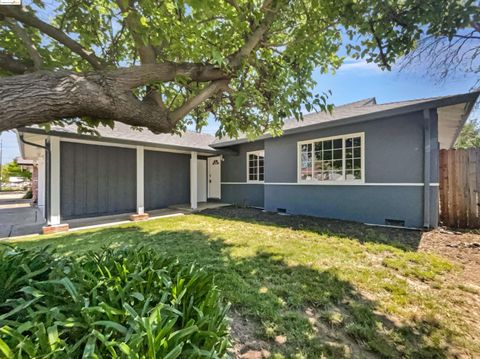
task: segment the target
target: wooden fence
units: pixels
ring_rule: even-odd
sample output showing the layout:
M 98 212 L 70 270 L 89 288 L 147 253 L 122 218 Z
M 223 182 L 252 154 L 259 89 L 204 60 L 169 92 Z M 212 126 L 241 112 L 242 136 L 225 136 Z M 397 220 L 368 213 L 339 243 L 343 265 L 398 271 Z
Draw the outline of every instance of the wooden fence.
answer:
M 480 149 L 469 149 L 467 150 L 461 149 L 440 150 L 440 153 L 440 215 L 440 219 L 443 225 L 459 228 L 479 228 L 480 226 L 480 162 Z

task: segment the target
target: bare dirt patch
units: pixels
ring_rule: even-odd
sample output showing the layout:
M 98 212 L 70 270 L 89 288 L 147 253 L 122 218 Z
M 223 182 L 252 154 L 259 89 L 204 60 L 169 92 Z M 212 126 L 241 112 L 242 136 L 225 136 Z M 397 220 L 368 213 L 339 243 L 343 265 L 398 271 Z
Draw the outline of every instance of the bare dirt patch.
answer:
M 477 231 L 454 231 L 441 228 L 424 233 L 420 242 L 418 250 L 422 252 L 428 252 L 443 256 L 459 264 L 464 268 L 461 272 L 456 274 L 461 276 L 462 280 L 475 285 L 480 285 L 480 233 Z

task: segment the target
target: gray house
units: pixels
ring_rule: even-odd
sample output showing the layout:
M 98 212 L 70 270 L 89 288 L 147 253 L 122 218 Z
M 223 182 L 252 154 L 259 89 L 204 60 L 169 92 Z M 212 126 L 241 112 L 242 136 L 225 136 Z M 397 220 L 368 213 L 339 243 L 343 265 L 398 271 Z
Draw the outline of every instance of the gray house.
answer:
M 151 210 L 188 202 L 194 210 L 202 202 L 213 200 L 234 204 L 263 208 L 268 211 L 351 220 L 375 224 L 399 225 L 410 227 L 435 227 L 438 223 L 439 196 L 438 191 L 439 149 L 452 147 L 480 92 L 457 95 L 382 104 L 372 98 L 336 107 L 331 114 L 317 113 L 306 115 L 303 121 L 290 120 L 285 123 L 282 136 L 274 137 L 267 134 L 251 142 L 245 138 L 218 139 L 206 134 L 187 132 L 181 136 L 168 134 L 156 135 L 147 130 L 138 131 L 119 123 L 112 129 L 104 127 L 99 129 L 100 136 L 80 135 L 73 126 L 53 128 L 48 132 L 38 128 L 22 128 L 17 131 L 23 158 L 35 160 L 38 170 L 38 204 L 50 225 L 54 226 L 73 218 L 125 213 L 142 214 Z

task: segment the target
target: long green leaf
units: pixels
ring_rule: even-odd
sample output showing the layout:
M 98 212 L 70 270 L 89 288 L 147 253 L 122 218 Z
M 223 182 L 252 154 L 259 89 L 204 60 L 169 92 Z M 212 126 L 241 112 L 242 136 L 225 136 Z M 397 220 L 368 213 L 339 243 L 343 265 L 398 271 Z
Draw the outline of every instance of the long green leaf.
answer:
M 6 358 L 13 358 L 14 356 L 14 354 L 5 342 L 0 338 L 0 350 Z
M 95 351 L 96 345 L 96 338 L 93 336 L 91 336 L 87 341 L 84 349 L 82 357 L 83 359 L 87 359 L 93 357 Z
M 121 333 L 125 335 L 127 332 L 127 328 L 124 326 L 118 323 L 111 321 L 97 321 L 92 324 L 94 325 L 98 325 L 114 329 Z

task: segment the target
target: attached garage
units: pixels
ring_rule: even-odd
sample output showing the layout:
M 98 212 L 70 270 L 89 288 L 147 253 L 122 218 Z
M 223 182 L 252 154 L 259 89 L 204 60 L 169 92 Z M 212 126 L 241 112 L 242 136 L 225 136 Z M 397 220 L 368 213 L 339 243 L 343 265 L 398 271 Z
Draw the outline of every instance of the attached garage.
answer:
M 104 215 L 136 211 L 136 149 L 99 145 L 95 145 L 61 141 L 60 155 L 60 213 L 62 219 Z
M 163 208 L 176 204 L 188 203 L 190 200 L 190 156 L 185 154 L 145 150 L 144 155 L 145 167 L 145 189 L 145 209 L 148 210 Z
M 173 205 L 186 206 L 192 209 L 197 209 L 198 202 L 207 202 L 207 158 L 215 156 L 219 165 L 219 152 L 209 147 L 215 138 L 210 135 L 187 131 L 181 135 L 165 134 L 155 134 L 147 130 L 134 130 L 128 125 L 116 123 L 114 128 L 106 127 L 98 127 L 98 136 L 79 134 L 75 125 L 51 128 L 48 132 L 39 128 L 22 129 L 19 135 L 25 157 L 35 159 L 38 167 L 38 204 L 50 227 L 54 226 L 67 227 L 70 221 L 77 218 L 98 217 L 119 214 L 123 215 L 115 218 L 128 218 L 135 220 L 148 218 L 148 211 L 167 208 Z M 209 192 L 214 187 L 220 188 L 220 177 L 211 176 L 208 181 Z

